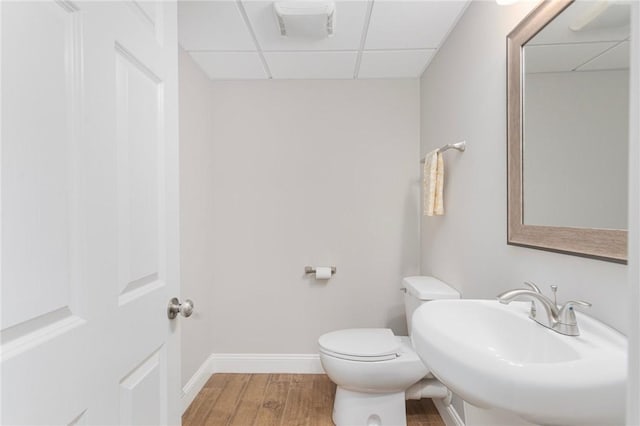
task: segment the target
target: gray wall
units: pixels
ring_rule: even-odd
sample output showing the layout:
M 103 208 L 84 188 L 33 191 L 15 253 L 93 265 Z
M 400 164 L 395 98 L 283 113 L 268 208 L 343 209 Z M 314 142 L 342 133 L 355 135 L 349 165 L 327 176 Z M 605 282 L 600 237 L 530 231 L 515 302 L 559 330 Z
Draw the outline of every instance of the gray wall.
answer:
M 195 311 L 188 320 L 179 320 L 178 324 L 182 330 L 181 342 L 182 385 L 186 383 L 212 352 L 212 339 L 211 334 L 213 301 L 213 290 L 210 284 L 213 280 L 213 270 L 209 267 L 210 257 L 209 252 L 214 236 L 210 227 L 204 226 L 213 212 L 210 193 L 212 150 L 211 140 L 213 129 L 210 117 L 213 106 L 209 80 L 184 51 L 180 48 L 179 59 L 179 108 L 180 164 L 181 266 L 181 299 L 189 298 L 195 301 Z
M 418 80 L 344 81 L 256 81 L 212 83 L 213 108 L 211 114 L 213 130 L 210 166 L 213 172 L 209 186 L 212 211 L 205 224 L 215 237 L 208 248 L 213 304 L 213 348 L 215 353 L 317 353 L 317 337 L 325 332 L 339 328 L 391 326 L 399 332 L 405 331 L 403 304 L 399 287 L 403 276 L 417 273 L 419 262 L 419 229 L 417 187 L 419 176 L 419 99 Z M 336 265 L 338 272 L 329 282 L 318 282 L 303 275 L 304 265 Z
M 423 154 L 442 144 L 464 140 L 468 141 L 466 153 L 448 152 L 445 156 L 445 216 L 422 219 L 421 273 L 434 275 L 460 289 L 464 298 L 492 298 L 501 291 L 520 286 L 524 280 L 532 280 L 547 289 L 549 284 L 558 284 L 558 299 L 582 299 L 593 302 L 591 314 L 624 333 L 628 332 L 627 267 L 619 264 L 507 245 L 506 240 L 507 213 L 506 202 L 506 36 L 535 4 L 530 2 L 504 7 L 492 2 L 476 1 L 471 4 L 421 79 L 421 149 Z

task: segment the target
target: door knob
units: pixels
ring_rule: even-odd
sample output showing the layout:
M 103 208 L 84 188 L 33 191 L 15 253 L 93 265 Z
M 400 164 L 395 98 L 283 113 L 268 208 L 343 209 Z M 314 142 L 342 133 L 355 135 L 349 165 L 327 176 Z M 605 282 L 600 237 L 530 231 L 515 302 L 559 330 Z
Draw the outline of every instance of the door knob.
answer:
M 169 319 L 175 319 L 179 312 L 185 317 L 189 317 L 193 313 L 194 305 L 193 301 L 186 299 L 184 303 L 180 303 L 179 299 L 174 297 L 169 302 L 167 310 L 167 314 Z

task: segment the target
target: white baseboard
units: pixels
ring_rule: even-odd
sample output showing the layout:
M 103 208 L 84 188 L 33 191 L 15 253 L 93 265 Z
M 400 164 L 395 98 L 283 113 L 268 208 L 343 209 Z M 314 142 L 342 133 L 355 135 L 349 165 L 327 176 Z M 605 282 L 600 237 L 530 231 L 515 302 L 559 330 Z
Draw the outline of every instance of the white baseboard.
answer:
M 318 354 L 211 354 L 183 387 L 182 405 L 184 413 L 195 398 L 211 375 L 217 373 L 277 373 L 300 374 L 324 374 Z
M 465 424 L 453 405 L 445 405 L 442 399 L 433 398 L 433 401 L 435 406 L 443 420 L 446 426 L 465 426 Z
M 278 373 L 301 374 L 320 374 L 324 373 L 319 358 L 319 354 L 214 354 L 212 355 L 215 372 L 234 373 Z
M 191 404 L 200 391 L 208 380 L 211 375 L 214 374 L 214 355 L 210 355 L 204 362 L 184 386 L 182 392 L 182 412 L 184 413 Z

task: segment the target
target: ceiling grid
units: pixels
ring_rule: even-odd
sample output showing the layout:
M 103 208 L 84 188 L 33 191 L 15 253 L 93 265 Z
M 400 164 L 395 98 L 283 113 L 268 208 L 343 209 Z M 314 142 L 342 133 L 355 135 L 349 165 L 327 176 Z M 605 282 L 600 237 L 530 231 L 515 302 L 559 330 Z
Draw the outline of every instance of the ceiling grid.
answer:
M 364 49 L 365 44 L 371 17 L 373 6 L 375 0 L 371 0 L 368 5 L 366 15 L 363 31 L 356 61 L 356 64 L 353 78 L 356 79 L 358 78 L 362 57 L 362 53 Z
M 263 53 L 259 42 L 252 27 L 251 28 L 250 22 L 243 5 L 241 0 L 236 0 L 239 11 L 241 14 L 244 22 L 251 36 L 262 64 L 265 72 L 268 79 L 272 79 L 272 75 Z
M 207 1 L 178 1 L 179 42 L 211 79 L 217 80 L 274 79 L 352 79 L 375 78 L 419 78 L 468 5 L 469 0 L 335 0 L 336 27 L 334 36 L 321 38 L 288 37 L 280 35 L 274 10 L 274 2 L 263 0 L 211 0 Z

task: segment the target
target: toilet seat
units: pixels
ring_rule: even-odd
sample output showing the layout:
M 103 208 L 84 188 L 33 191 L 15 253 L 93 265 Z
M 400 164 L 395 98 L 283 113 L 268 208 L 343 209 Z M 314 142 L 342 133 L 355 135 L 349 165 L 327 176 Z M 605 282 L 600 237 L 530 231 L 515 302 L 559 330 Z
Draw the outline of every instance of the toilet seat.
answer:
M 393 334 L 392 330 L 385 328 L 361 328 L 357 329 L 345 329 L 327 333 L 320 337 L 318 342 L 321 352 L 327 355 L 346 360 L 367 362 L 388 361 L 397 358 L 400 354 L 401 340 Z

